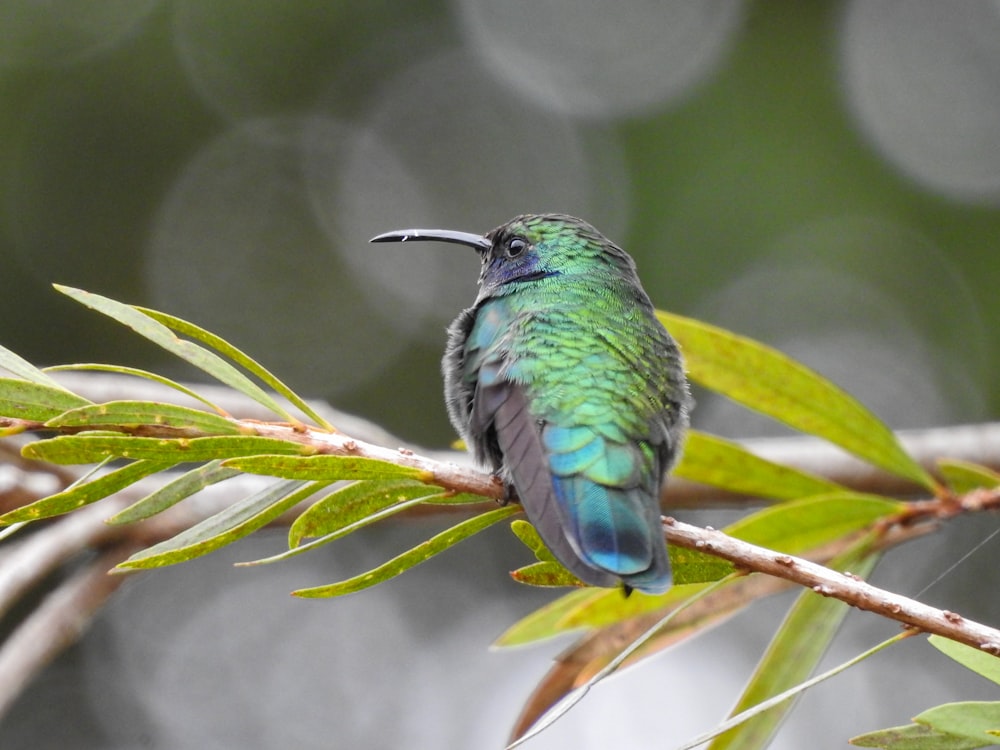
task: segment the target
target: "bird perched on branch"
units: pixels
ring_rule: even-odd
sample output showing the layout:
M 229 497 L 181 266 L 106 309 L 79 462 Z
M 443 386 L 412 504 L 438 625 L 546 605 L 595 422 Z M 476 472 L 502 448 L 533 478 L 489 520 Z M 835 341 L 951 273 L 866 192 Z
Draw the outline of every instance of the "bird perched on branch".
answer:
M 555 557 L 584 583 L 660 594 L 670 586 L 670 568 L 659 508 L 660 486 L 681 450 L 690 398 L 679 349 L 657 318 L 630 256 L 589 224 L 570 215 L 520 215 L 483 236 L 457 231 L 413 229 L 380 234 L 371 241 L 437 241 L 461 244 L 475 249 L 482 259 L 478 298 L 450 325 L 443 369 L 448 416 L 478 461 L 499 474 Z

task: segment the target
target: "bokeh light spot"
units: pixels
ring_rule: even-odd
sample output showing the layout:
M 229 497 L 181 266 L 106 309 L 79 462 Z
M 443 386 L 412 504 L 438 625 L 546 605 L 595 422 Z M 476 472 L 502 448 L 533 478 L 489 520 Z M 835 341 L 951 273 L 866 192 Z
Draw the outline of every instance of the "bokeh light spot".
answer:
M 294 388 L 310 394 L 335 394 L 365 381 L 398 354 L 404 333 L 371 312 L 365 292 L 358 284 L 343 284 L 344 269 L 315 221 L 302 174 L 303 142 L 317 150 L 324 141 L 331 150 L 348 137 L 349 129 L 332 120 L 319 121 L 313 118 L 281 117 L 246 121 L 210 143 L 189 162 L 159 210 L 148 251 L 147 278 L 155 306 L 194 320 L 264 360 L 268 366 L 285 376 Z
M 484 59 L 491 71 L 537 104 L 569 114 L 603 118 L 627 115 L 668 104 L 705 79 L 721 62 L 743 18 L 742 0 L 663 0 L 653 3 L 620 3 L 609 0 L 543 0 L 496 3 L 489 0 L 460 0 L 457 7 L 472 49 Z
M 0 5 L 0 67 L 28 66 L 49 67 L 78 63 L 119 44 L 131 34 L 159 4 L 161 0 L 102 0 L 98 2 L 80 2 L 76 0 L 49 0 L 45 2 L 34 0 L 4 0 Z
M 841 52 L 844 87 L 849 105 L 863 133 L 897 169 L 926 188 L 958 200 L 983 202 L 997 205 L 1000 200 L 1000 2 L 943 3 L 936 0 L 889 0 L 882 2 L 850 2 L 846 9 L 841 32 Z
M 361 125 L 363 131 L 343 153 L 345 158 L 339 171 L 315 162 L 306 171 L 321 225 L 340 238 L 336 245 L 356 275 L 371 280 L 405 306 L 391 308 L 396 316 L 447 321 L 474 299 L 478 260 L 472 251 L 430 244 L 370 246 L 366 240 L 380 232 L 417 226 L 444 227 L 484 233 L 517 214 L 562 211 L 584 216 L 613 236 L 621 233 L 627 211 L 628 183 L 617 139 L 608 130 L 580 128 L 565 117 L 520 102 L 484 74 L 474 60 L 461 52 L 447 52 L 417 63 L 386 83 Z M 429 333 L 439 340 L 441 326 L 433 326 Z
M 762 340 L 818 371 L 856 397 L 895 428 L 915 428 L 973 418 L 985 408 L 985 389 L 982 382 L 983 334 L 977 310 L 964 281 L 930 244 L 905 226 L 855 217 L 828 218 L 801 226 L 775 241 L 767 255 L 705 299 L 694 315 Z M 776 424 L 713 396 L 702 401 L 695 416 L 698 427 L 736 436 L 784 433 Z M 927 318 L 936 318 L 936 336 L 928 337 Z

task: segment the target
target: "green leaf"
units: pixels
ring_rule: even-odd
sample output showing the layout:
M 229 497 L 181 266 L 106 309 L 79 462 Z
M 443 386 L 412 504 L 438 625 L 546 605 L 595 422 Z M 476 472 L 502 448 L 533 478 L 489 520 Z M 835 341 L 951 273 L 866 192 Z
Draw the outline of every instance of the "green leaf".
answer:
M 697 592 L 707 584 L 725 577 L 734 570 L 731 563 L 701 552 L 668 545 L 675 585 L 662 596 L 648 596 L 636 591 L 625 601 L 616 590 L 588 589 L 586 595 L 576 592 L 568 594 L 539 611 L 538 617 L 530 615 L 512 627 L 502 638 L 501 645 L 551 637 L 567 630 L 602 627 L 655 610 L 671 606 Z M 749 542 L 790 554 L 796 554 L 816 548 L 850 533 L 866 528 L 880 518 L 901 511 L 906 505 L 876 497 L 846 491 L 792 501 L 764 509 L 727 527 L 725 533 Z
M 321 586 L 297 590 L 294 595 L 307 598 L 314 598 L 338 596 L 359 591 L 387 580 L 427 560 L 463 540 L 520 511 L 520 506 L 511 504 L 466 520 L 452 527 L 370 571 L 337 583 Z
M 755 544 L 790 554 L 799 554 L 863 529 L 881 518 L 902 511 L 906 504 L 886 500 L 873 496 L 845 491 L 790 501 L 766 508 L 725 528 L 727 534 Z M 553 603 L 563 613 L 558 619 L 547 609 L 546 621 L 557 619 L 560 627 L 544 636 L 549 637 L 565 630 L 583 627 L 602 627 L 617 621 L 670 605 L 676 595 L 690 596 L 695 586 L 719 580 L 734 571 L 732 564 L 709 554 L 668 545 L 675 586 L 664 595 L 653 597 L 634 593 L 625 601 L 614 591 L 597 590 L 582 602 L 571 594 Z M 530 632 L 537 632 L 540 628 L 528 617 L 525 626 Z M 519 624 L 510 630 L 512 639 L 522 639 Z
M 588 587 L 572 591 L 532 612 L 510 627 L 492 644 L 497 647 L 508 647 L 521 646 L 550 638 L 568 630 L 563 624 L 566 618 L 580 607 L 585 606 L 596 598 L 615 593 L 618 600 L 622 599 L 621 594 L 616 591 Z
M 493 504 L 495 502 L 481 495 L 470 493 L 458 493 L 451 491 L 443 491 L 433 485 L 429 485 L 436 488 L 436 494 L 430 495 L 423 500 L 427 503 L 437 505 L 456 505 Z
M 159 513 L 210 485 L 238 475 L 238 471 L 223 467 L 220 461 L 211 461 L 186 473 L 124 509 L 107 520 L 109 524 L 120 525 L 143 520 Z
M 94 404 L 73 409 L 47 421 L 46 426 L 54 428 L 71 427 L 92 427 L 109 426 L 133 428 L 146 425 L 163 426 L 220 435 L 242 435 L 241 425 L 232 420 L 206 411 L 165 403 L 141 401 L 115 401 L 102 404 Z
M 989 738 L 992 744 L 1000 741 L 1000 702 L 967 701 L 945 704 L 926 710 L 914 718 L 914 722 L 927 725 L 940 732 L 979 741 Z
M 541 587 L 579 587 L 584 585 L 579 579 L 557 561 L 539 561 L 520 568 L 510 573 L 511 577 L 519 583 Z
M 516 519 L 511 524 L 511 529 L 521 542 L 531 550 L 539 562 L 554 562 L 555 558 L 545 545 L 537 531 L 531 523 L 523 519 Z
M 102 433 L 82 433 L 78 435 L 63 436 L 28 444 L 21 451 L 25 457 L 60 464 L 80 464 L 96 462 L 108 457 L 161 460 L 176 463 L 207 461 L 222 458 L 261 454 L 303 454 L 316 450 L 310 446 L 280 439 L 251 436 L 229 436 L 169 439 L 136 437 Z
M 168 314 L 137 306 L 136 309 L 175 331 L 199 341 L 218 351 L 227 358 L 234 361 L 284 397 L 318 425 L 332 431 L 332 426 L 309 406 L 306 402 L 269 371 L 242 351 L 216 335 L 194 324 Z
M 0 368 L 7 371 L 21 379 L 40 385 L 55 389 L 65 390 L 60 384 L 42 371 L 12 351 L 0 344 Z
M 387 508 L 401 504 L 412 505 L 411 501 L 425 498 L 441 490 L 411 479 L 382 481 L 370 480 L 354 482 L 321 498 L 300 515 L 289 528 L 289 548 L 298 547 L 305 538 L 323 537 L 353 525 Z
M 46 372 L 73 371 L 92 371 L 109 372 L 137 377 L 152 381 L 176 390 L 193 399 L 201 402 L 219 414 L 225 416 L 226 412 L 220 407 L 216 405 L 190 388 L 170 379 L 142 369 L 124 366 L 93 363 L 79 363 L 64 365 L 46 367 Z
M 607 661 L 595 672 L 576 676 L 586 678 L 572 683 L 568 690 L 563 690 L 556 701 L 540 699 L 537 693 L 518 721 L 506 750 L 513 750 L 548 728 L 581 701 L 595 685 L 616 671 L 625 663 L 648 646 L 651 640 L 672 624 L 681 613 L 704 600 L 733 580 L 729 578 L 709 585 L 671 610 L 664 612 L 650 625 L 644 622 L 644 628 L 637 633 L 631 634 L 626 645 L 618 650 L 614 657 Z M 547 691 L 548 686 L 543 684 L 542 689 Z
M 937 463 L 940 471 L 945 480 L 953 491 L 960 494 L 981 488 L 994 488 L 1000 485 L 1000 474 L 987 467 L 970 462 L 951 459 L 939 459 Z
M 674 471 L 675 476 L 748 495 L 781 499 L 788 499 L 837 491 L 845 488 L 835 483 L 815 475 L 775 463 L 751 453 L 738 444 L 719 437 L 692 430 L 687 435 L 684 452 L 680 462 Z
M 731 714 L 736 715 L 806 680 L 820 661 L 850 608 L 844 602 L 805 591 L 799 596 L 762 657 Z M 775 730 L 793 706 L 789 701 L 757 715 L 738 726 L 716 737 L 709 750 L 755 750 L 767 747 Z M 866 544 L 849 551 L 829 564 L 833 570 L 849 570 L 861 576 L 869 575 L 879 556 L 865 553 Z
M 68 410 L 87 405 L 91 402 L 70 392 L 58 385 L 51 385 L 17 379 L 0 378 L 0 416 L 26 420 L 43 422 Z
M 411 467 L 402 466 L 377 459 L 323 454 L 311 456 L 283 456 L 251 455 L 226 461 L 226 465 L 244 472 L 292 479 L 319 480 L 408 478 L 421 481 L 433 479 L 433 473 Z
M 819 374 L 772 348 L 750 339 L 690 318 L 658 311 L 660 319 L 680 344 L 691 379 L 743 405 L 772 417 L 798 430 L 821 437 L 875 465 L 933 490 L 936 486 L 932 477 L 904 450 L 891 430 L 863 405 Z
M 905 503 L 883 499 L 872 495 L 844 491 L 790 501 L 763 509 L 726 527 L 725 533 L 736 538 L 783 553 L 798 554 L 830 542 L 867 527 L 881 518 L 902 512 L 906 507 Z
M 380 509 L 376 507 L 378 501 L 376 497 L 363 498 L 349 508 L 343 508 L 341 517 L 328 519 L 327 532 L 303 544 L 300 537 L 304 530 L 301 526 L 290 533 L 290 544 L 295 544 L 289 550 L 272 556 L 251 561 L 236 563 L 240 566 L 250 566 L 273 563 L 285 560 L 324 545 L 355 532 L 360 529 L 417 505 L 448 501 L 453 498 L 458 497 L 445 492 L 427 495 L 428 491 L 440 489 L 424 486 L 423 492 L 410 499 L 403 500 L 398 502 L 388 497 L 389 503 Z M 354 483 L 360 485 L 370 483 L 366 481 Z
M 136 308 L 93 293 L 60 285 L 54 285 L 57 290 L 86 306 L 98 311 L 131 328 L 137 333 L 259 403 L 288 421 L 295 421 L 271 396 L 229 363 L 214 353 L 191 341 L 180 339 L 167 327 Z
M 290 480 L 282 480 L 237 503 L 167 540 L 135 554 L 116 567 L 122 570 L 145 569 L 161 567 L 193 559 L 207 554 L 242 538 L 262 527 L 327 485 L 323 483 L 303 483 Z
M 671 563 L 674 585 L 681 585 L 709 583 L 719 580 L 734 572 L 735 566 L 730 562 L 700 551 L 668 545 L 668 552 Z
M 887 750 L 971 750 L 994 745 L 991 740 L 980 741 L 943 733 L 925 725 L 912 724 L 903 726 L 879 730 L 854 737 L 849 740 L 851 744 L 864 747 L 883 748 Z
M 556 560 L 529 521 L 518 519 L 511 524 L 514 533 L 534 554 L 539 562 L 518 569 L 511 574 L 514 580 L 524 584 L 549 587 L 560 586 L 582 586 L 582 582 Z M 694 550 L 670 546 L 668 550 L 675 584 L 705 583 L 718 580 L 733 572 L 734 566 L 729 562 L 714 556 Z
M 591 587 L 575 590 L 528 615 L 505 631 L 494 645 L 501 646 L 521 645 L 550 638 L 572 630 L 600 628 L 655 611 L 665 611 L 678 607 L 692 597 L 700 595 L 712 582 L 693 584 L 679 584 L 675 583 L 666 593 L 654 596 L 635 591 L 625 599 L 620 590 Z
M 749 709 L 731 717 L 715 728 L 686 742 L 677 750 L 693 750 L 706 742 L 767 712 L 777 708 L 814 686 L 832 678 L 890 646 L 910 636 L 912 632 L 904 631 L 861 653 L 853 658 L 765 700 Z
M 930 635 L 928 641 L 937 649 L 954 660 L 985 678 L 1000 685 L 1000 658 L 977 649 L 937 635 Z
M 39 500 L 0 516 L 0 525 L 31 521 L 60 515 L 79 508 L 111 495 L 145 477 L 156 473 L 170 467 L 172 462 L 150 461 L 137 461 L 88 482 L 76 484 L 63 491 Z

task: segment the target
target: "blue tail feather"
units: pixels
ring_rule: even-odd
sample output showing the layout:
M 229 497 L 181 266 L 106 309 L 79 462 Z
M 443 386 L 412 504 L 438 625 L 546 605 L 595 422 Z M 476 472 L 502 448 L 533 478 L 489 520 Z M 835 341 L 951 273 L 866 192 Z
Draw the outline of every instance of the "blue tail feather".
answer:
M 580 476 L 572 477 L 552 477 L 557 501 L 563 504 L 573 522 L 574 537 L 582 555 L 590 564 L 622 577 L 646 571 L 654 561 L 650 534 L 640 501 L 634 491 L 605 487 Z

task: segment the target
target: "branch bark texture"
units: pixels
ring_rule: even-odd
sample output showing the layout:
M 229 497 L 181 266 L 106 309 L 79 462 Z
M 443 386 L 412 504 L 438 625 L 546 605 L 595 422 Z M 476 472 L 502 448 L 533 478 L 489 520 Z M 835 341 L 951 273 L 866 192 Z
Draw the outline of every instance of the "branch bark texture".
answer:
M 917 601 L 876 587 L 849 573 L 841 573 L 801 558 L 779 553 L 738 540 L 712 529 L 696 527 L 665 517 L 664 530 L 669 542 L 682 547 L 699 550 L 730 561 L 745 570 L 777 577 L 810 589 L 818 594 L 838 599 L 856 608 L 878 614 L 919 630 L 943 636 L 1000 657 L 1000 631 L 947 610 L 940 610 Z

